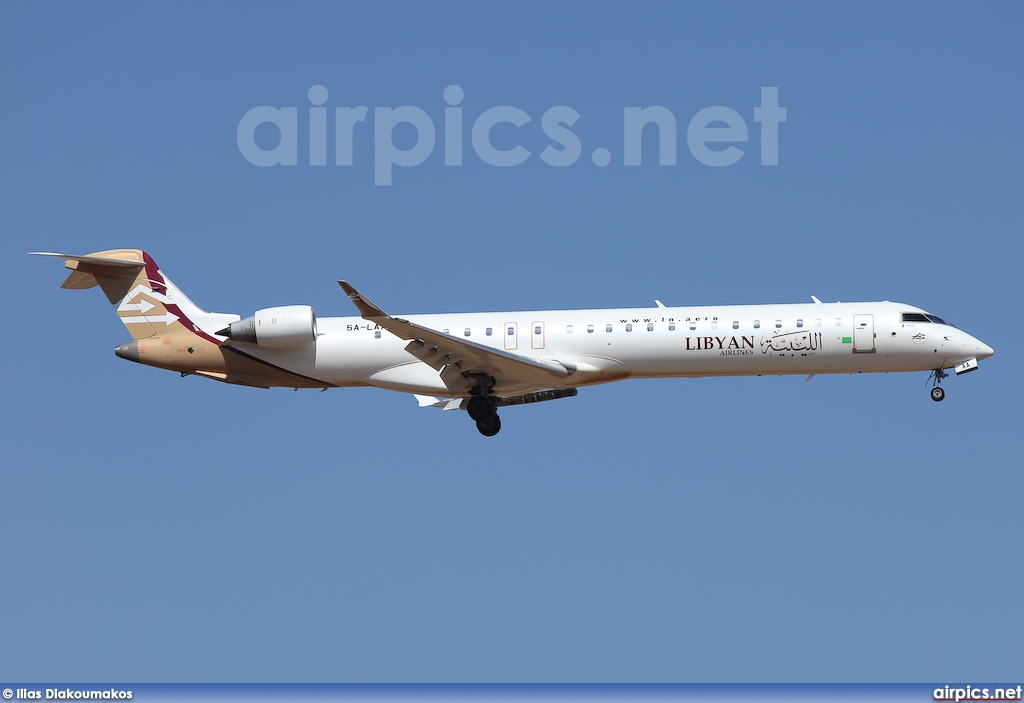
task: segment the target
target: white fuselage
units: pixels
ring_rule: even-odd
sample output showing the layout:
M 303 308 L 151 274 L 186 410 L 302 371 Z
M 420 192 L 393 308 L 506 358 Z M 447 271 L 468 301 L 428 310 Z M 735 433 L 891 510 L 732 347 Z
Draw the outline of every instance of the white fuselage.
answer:
M 461 339 L 530 358 L 553 361 L 575 369 L 558 387 L 570 388 L 633 377 L 642 378 L 921 371 L 949 368 L 972 358 L 982 359 L 993 353 L 989 347 L 963 331 L 940 321 L 904 321 L 907 315 L 922 318 L 926 313 L 915 306 L 886 302 L 818 303 L 410 315 L 408 321 Z M 438 372 L 404 350 L 408 343 L 370 321 L 359 317 L 319 318 L 315 343 L 282 349 L 248 348 L 250 355 L 332 386 L 369 385 L 412 393 L 450 395 Z M 493 391 L 500 396 L 542 389 L 529 381 L 499 382 Z

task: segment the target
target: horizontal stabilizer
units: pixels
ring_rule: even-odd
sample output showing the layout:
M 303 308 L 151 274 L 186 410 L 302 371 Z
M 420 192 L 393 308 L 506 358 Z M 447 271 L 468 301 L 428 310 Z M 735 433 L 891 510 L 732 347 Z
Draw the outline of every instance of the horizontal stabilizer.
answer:
M 78 267 L 73 265 L 67 265 L 71 262 L 95 264 L 127 269 L 137 268 L 145 266 L 145 262 L 140 258 L 135 260 L 130 260 L 88 255 L 72 255 L 50 252 L 30 252 L 30 255 L 34 255 L 66 259 L 66 267 L 74 269 Z M 142 254 L 137 250 L 122 250 L 137 255 Z
M 35 255 L 56 258 L 63 258 L 65 267 L 72 271 L 60 287 L 64 289 L 77 290 L 85 290 L 99 285 L 100 281 L 96 276 L 115 279 L 120 278 L 134 279 L 139 272 L 144 269 L 145 263 L 139 250 L 113 250 L 102 254 L 112 253 L 126 258 L 113 258 L 109 256 L 83 255 L 73 255 L 51 252 L 30 252 L 30 255 Z

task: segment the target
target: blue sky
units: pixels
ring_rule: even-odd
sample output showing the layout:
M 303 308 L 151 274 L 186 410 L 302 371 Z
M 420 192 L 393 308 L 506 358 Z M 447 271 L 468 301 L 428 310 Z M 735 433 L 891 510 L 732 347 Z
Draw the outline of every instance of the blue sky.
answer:
M 1021 678 L 1024 576 L 1018 351 L 1024 149 L 1020 4 L 458 4 L 159 4 L 49 5 L 6 3 L 0 10 L 3 292 L 8 311 L 0 485 L 0 679 L 93 681 L 949 681 Z M 410 397 L 377 390 L 289 391 L 236 388 L 125 363 L 111 352 L 129 337 L 98 291 L 62 292 L 60 264 L 24 255 L 36 249 L 82 253 L 117 247 L 144 247 L 192 299 L 206 309 L 244 314 L 275 304 L 312 304 L 320 315 L 354 314 L 335 280 L 346 277 L 384 308 L 397 313 L 690 304 L 890 299 L 918 305 L 952 321 L 995 348 L 978 373 L 948 381 L 945 403 L 929 401 L 924 374 L 636 381 L 586 389 L 576 398 L 506 410 L 501 435 L 486 441 L 462 414 L 419 409 Z M 438 142 L 422 165 L 395 168 L 392 186 L 374 186 L 374 107 L 418 106 L 436 125 Z M 236 131 L 246 112 L 261 105 L 298 108 L 298 165 L 258 167 L 242 157 Z M 326 87 L 326 108 L 368 106 L 369 118 L 355 128 L 352 166 L 326 165 L 309 165 L 308 90 Z M 719 169 L 704 165 L 687 149 L 687 124 L 710 105 L 730 107 L 750 129 L 739 162 Z M 659 167 L 657 144 L 645 133 L 642 166 L 623 166 L 623 110 L 663 106 L 677 118 L 677 164 Z M 492 167 L 473 153 L 469 130 L 479 115 L 496 106 L 517 106 L 531 122 L 494 128 L 494 145 L 531 152 L 518 167 Z M 542 115 L 556 105 L 575 109 L 582 157 L 566 168 L 543 163 Z M 779 129 L 779 166 L 761 166 L 756 109 L 763 87 L 775 87 L 788 116 Z M 463 88 L 464 164 L 444 166 L 444 90 Z M 407 124 L 393 132 L 398 148 L 412 148 L 417 134 Z M 254 137 L 263 149 L 274 146 L 269 126 Z M 600 147 L 612 156 L 602 169 L 590 157 Z

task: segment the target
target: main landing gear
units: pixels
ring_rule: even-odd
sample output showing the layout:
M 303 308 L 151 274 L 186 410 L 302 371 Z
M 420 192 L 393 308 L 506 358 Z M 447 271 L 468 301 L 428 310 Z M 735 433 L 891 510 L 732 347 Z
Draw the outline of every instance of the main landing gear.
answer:
M 930 395 L 933 401 L 939 402 L 943 400 L 945 396 L 945 392 L 941 387 L 941 381 L 950 375 L 940 368 L 933 371 L 929 379 L 933 381 L 933 387 L 930 393 Z
M 480 382 L 473 390 L 471 395 L 466 404 L 466 409 L 471 419 L 475 421 L 478 431 L 486 437 L 491 437 L 497 434 L 501 428 L 501 423 L 496 411 L 494 399 L 490 394 L 490 390 L 493 385 L 493 379 L 488 377 Z
M 478 431 L 485 436 L 490 437 L 496 435 L 500 430 L 501 426 L 500 419 L 496 412 L 492 399 L 486 395 L 473 395 L 468 399 L 466 408 L 469 415 L 476 423 Z

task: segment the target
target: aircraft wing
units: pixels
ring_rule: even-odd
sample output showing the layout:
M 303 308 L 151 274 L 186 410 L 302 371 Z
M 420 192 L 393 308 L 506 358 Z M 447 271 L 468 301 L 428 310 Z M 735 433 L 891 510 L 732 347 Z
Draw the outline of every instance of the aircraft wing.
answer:
M 363 318 L 377 324 L 401 339 L 410 340 L 405 350 L 438 371 L 445 385 L 454 392 L 466 391 L 476 385 L 473 374 L 484 374 L 494 377 L 498 384 L 521 385 L 525 382 L 544 388 L 564 387 L 564 380 L 576 370 L 575 366 L 563 364 L 555 361 L 525 357 L 456 337 L 387 314 L 348 283 L 338 280 L 339 284 L 356 306 Z

